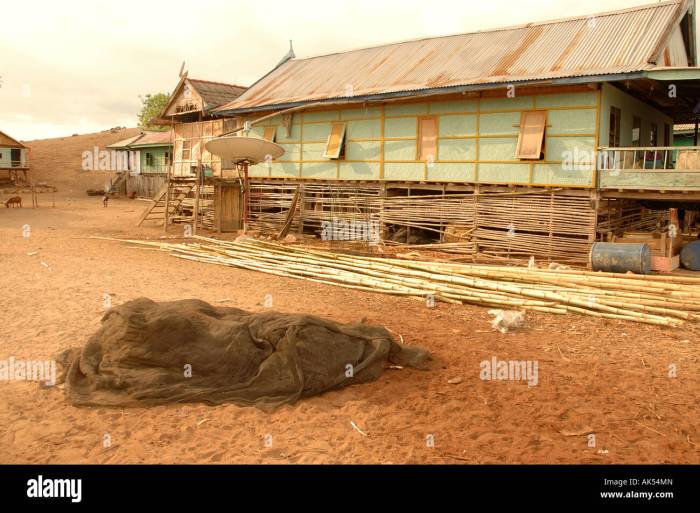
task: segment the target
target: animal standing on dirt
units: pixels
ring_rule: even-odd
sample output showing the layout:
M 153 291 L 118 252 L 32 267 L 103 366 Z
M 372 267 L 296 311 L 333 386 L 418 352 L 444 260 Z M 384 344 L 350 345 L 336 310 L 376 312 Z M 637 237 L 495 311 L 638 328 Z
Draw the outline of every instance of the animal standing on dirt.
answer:
M 106 207 L 108 206 L 109 198 L 109 197 L 106 193 L 103 198 L 103 206 Z
M 14 205 L 18 205 L 21 209 L 22 207 L 22 198 L 19 196 L 16 196 L 9 198 L 5 203 L 6 208 L 8 208 L 12 205 L 14 209 Z

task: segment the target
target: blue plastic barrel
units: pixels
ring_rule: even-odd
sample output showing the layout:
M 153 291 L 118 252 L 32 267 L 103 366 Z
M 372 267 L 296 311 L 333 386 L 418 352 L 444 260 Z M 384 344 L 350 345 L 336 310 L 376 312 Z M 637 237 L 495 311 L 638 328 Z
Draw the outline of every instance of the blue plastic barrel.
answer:
M 590 255 L 591 270 L 618 273 L 623 273 L 632 272 L 638 274 L 649 274 L 651 270 L 651 250 L 648 244 L 638 244 L 604 243 L 594 243 Z
M 681 251 L 680 258 L 681 265 L 685 268 L 694 271 L 700 271 L 700 241 L 693 241 L 685 246 Z

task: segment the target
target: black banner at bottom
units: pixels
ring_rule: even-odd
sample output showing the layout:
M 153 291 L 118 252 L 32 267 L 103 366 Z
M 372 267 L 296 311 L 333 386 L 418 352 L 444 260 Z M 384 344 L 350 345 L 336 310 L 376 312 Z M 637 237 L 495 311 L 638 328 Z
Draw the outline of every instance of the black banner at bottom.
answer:
M 700 466 L 466 466 L 269 466 L 131 465 L 115 466 L 51 465 L 47 466 L 9 465 L 0 467 L 0 489 L 4 504 L 92 506 L 122 506 L 151 504 L 181 506 L 187 504 L 220 503 L 262 501 L 266 508 L 278 503 L 287 508 L 296 502 L 302 504 L 315 497 L 355 508 L 364 502 L 361 496 L 372 494 L 372 505 L 384 502 L 393 506 L 404 504 L 414 507 L 423 503 L 433 507 L 438 503 L 459 505 L 487 501 L 495 506 L 556 504 L 598 505 L 647 504 L 655 506 L 697 505 L 700 497 Z

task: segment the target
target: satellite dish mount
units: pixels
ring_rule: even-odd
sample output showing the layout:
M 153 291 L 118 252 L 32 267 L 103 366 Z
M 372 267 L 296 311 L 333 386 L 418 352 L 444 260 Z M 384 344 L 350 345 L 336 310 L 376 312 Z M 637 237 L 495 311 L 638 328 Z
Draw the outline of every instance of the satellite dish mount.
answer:
M 225 136 L 213 139 L 205 144 L 205 148 L 211 153 L 220 157 L 222 161 L 231 162 L 235 164 L 243 197 L 243 230 L 247 231 L 248 220 L 249 184 L 249 166 L 265 162 L 269 166 L 273 160 L 281 157 L 284 153 L 284 148 L 268 140 L 255 137 L 247 137 L 252 125 L 250 121 L 246 121 L 243 128 L 244 136 Z

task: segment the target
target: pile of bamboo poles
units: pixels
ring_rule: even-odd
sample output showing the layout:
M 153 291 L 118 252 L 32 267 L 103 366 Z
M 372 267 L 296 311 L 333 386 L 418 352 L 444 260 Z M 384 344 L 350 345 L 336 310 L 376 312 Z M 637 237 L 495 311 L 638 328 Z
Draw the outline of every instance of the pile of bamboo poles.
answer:
M 228 266 L 359 290 L 423 298 L 432 297 L 436 300 L 451 303 L 480 305 L 488 307 L 565 314 L 572 313 L 665 326 L 675 326 L 700 319 L 700 279 L 676 276 L 643 276 L 569 270 L 536 269 L 427 261 L 416 261 L 348 255 L 300 247 L 288 246 L 246 238 L 231 242 L 195 236 L 196 242 L 176 243 L 135 240 L 122 240 L 127 243 L 154 247 L 182 259 Z

